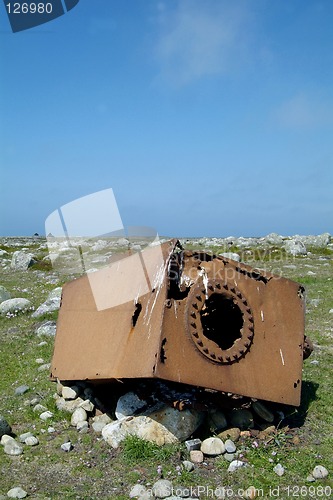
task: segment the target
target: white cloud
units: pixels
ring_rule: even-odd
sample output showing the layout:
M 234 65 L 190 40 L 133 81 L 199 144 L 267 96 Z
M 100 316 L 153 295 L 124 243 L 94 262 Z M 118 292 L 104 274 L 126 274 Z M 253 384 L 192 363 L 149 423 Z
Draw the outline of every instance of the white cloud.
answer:
M 176 86 L 183 86 L 206 76 L 230 73 L 240 60 L 245 60 L 246 46 L 245 39 L 247 31 L 248 16 L 244 2 L 233 2 L 222 0 L 217 1 L 207 0 L 178 0 L 176 8 L 172 9 L 168 3 L 158 3 L 158 11 L 159 31 L 155 54 L 160 69 L 158 78 Z
M 275 112 L 275 118 L 279 125 L 292 129 L 300 130 L 333 124 L 333 104 L 332 100 L 328 99 L 321 95 L 311 95 L 308 93 L 300 92 L 284 102 L 283 102 Z

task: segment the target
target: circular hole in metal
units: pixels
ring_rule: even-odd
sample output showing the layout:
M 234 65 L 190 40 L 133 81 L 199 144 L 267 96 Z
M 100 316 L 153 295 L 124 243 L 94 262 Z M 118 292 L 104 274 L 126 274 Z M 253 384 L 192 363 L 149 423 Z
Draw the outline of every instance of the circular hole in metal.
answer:
M 217 346 L 224 350 L 231 348 L 237 339 L 242 338 L 241 330 L 243 326 L 243 316 L 241 311 L 237 304 L 234 303 L 232 298 L 224 294 L 217 293 L 213 293 L 205 302 L 200 312 L 201 322 L 204 336 L 217 344 Z

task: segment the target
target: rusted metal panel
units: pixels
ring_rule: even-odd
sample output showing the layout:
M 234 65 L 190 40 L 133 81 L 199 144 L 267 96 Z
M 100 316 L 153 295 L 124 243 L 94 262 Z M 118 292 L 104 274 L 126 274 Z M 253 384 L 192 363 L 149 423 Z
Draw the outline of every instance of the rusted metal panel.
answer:
M 175 239 L 116 262 L 103 269 L 65 285 L 60 309 L 51 371 L 53 377 L 62 380 L 95 380 L 124 379 L 137 377 L 150 378 L 154 377 L 246 396 L 298 406 L 300 399 L 304 336 L 304 308 L 303 289 L 299 284 L 272 274 L 255 271 L 247 265 L 202 252 L 183 251 Z

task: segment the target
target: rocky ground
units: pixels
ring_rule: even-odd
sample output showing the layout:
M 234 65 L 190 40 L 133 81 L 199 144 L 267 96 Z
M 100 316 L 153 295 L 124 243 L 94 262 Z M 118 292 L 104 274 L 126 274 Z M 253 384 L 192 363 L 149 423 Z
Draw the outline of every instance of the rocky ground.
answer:
M 0 498 L 88 498 L 236 498 L 275 497 L 331 498 L 332 494 L 332 415 L 331 404 L 333 291 L 333 242 L 330 235 L 285 237 L 272 233 L 263 238 L 206 238 L 181 240 L 184 247 L 210 251 L 295 280 L 303 284 L 307 292 L 306 333 L 314 340 L 315 351 L 304 364 L 301 407 L 297 409 L 270 403 L 225 396 L 218 404 L 200 389 L 162 382 L 134 381 L 96 387 L 80 381 L 72 386 L 49 381 L 49 373 L 62 285 L 86 271 L 92 271 L 104 265 L 107 259 L 131 246 L 138 250 L 146 245 L 146 241 L 130 242 L 124 238 L 110 242 L 103 240 L 77 240 L 70 245 L 49 239 L 50 255 L 44 238 L 0 238 L 0 353 L 1 369 L 0 392 Z M 182 401 L 205 401 L 205 408 L 180 408 Z

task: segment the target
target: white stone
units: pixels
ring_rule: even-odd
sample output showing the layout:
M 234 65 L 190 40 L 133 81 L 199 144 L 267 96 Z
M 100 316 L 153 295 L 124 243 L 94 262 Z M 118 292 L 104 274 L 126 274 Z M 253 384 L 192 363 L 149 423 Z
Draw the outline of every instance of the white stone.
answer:
M 79 390 L 77 386 L 67 387 L 69 386 L 63 386 L 62 391 L 62 397 L 66 400 L 73 400 L 77 398 L 79 393 Z
M 283 466 L 279 463 L 273 468 L 273 470 L 277 475 L 281 477 L 282 476 L 284 475 L 285 470 Z
M 84 401 L 79 405 L 79 408 L 83 408 L 85 411 L 89 412 L 93 412 L 94 408 L 94 404 L 89 400 L 88 399 Z
M 43 405 L 38 403 L 34 406 L 33 411 L 34 412 L 40 412 L 47 411 L 47 408 Z
M 329 310 L 329 314 L 333 314 L 333 308 Z
M 287 253 L 293 255 L 293 256 L 300 255 L 306 255 L 307 251 L 305 246 L 303 242 L 298 239 L 291 239 L 293 240 L 288 240 L 284 243 L 284 247 Z
M 326 478 L 328 475 L 328 471 L 324 466 L 318 465 L 313 469 L 312 474 L 313 478 L 318 479 Z
M 3 446 L 10 443 L 14 443 L 16 442 L 14 438 L 12 436 L 5 434 L 1 437 L 0 444 Z
M 68 452 L 72 450 L 73 448 L 73 446 L 71 442 L 70 441 L 65 443 L 64 442 L 61 446 L 61 449 L 66 452 Z
M 228 472 L 233 472 L 242 467 L 248 466 L 247 465 L 246 463 L 239 460 L 235 460 L 231 462 L 228 468 Z
M 19 436 L 19 440 L 21 443 L 25 443 L 25 441 L 28 437 L 32 437 L 34 435 L 30 432 L 25 432 L 27 433 L 24 433 Z
M 18 443 L 14 440 L 12 441 L 14 442 L 11 441 L 4 445 L 4 452 L 9 455 L 14 456 L 21 455 L 23 452 L 23 447 Z
M 107 414 L 103 414 L 101 415 L 95 416 L 93 419 L 92 426 L 93 430 L 97 433 L 101 433 L 104 427 L 112 422 L 112 420 Z
M 37 437 L 33 436 L 30 436 L 25 439 L 25 444 L 29 446 L 35 446 L 39 444 L 39 441 Z
M 83 421 L 87 421 L 87 413 L 84 409 L 79 407 L 80 408 L 75 409 L 72 415 L 71 420 L 71 425 L 75 427 L 76 427 L 78 423 Z
M 39 372 L 46 371 L 50 370 L 51 364 L 52 363 L 46 363 L 44 364 L 43 364 L 39 366 L 37 371 Z
M 40 415 L 40 419 L 45 421 L 46 420 L 53 417 L 53 413 L 50 411 L 46 411 L 44 412 Z
M 147 490 L 145 486 L 140 484 L 135 484 L 131 489 L 129 495 L 130 498 L 138 498 L 144 494 Z
M 203 455 L 214 456 L 219 455 L 224 453 L 225 451 L 225 447 L 222 440 L 219 438 L 215 437 L 211 437 L 204 440 L 201 445 L 201 451 L 205 454 Z
M 80 405 L 84 402 L 82 398 L 79 397 L 75 399 L 71 400 L 66 400 L 62 397 L 57 396 L 56 394 L 55 397 L 56 406 L 59 410 L 64 411 L 71 413 L 73 413 L 76 408 L 80 407 Z
M 266 242 L 274 245 L 278 245 L 283 243 L 283 237 L 280 235 L 276 233 L 270 233 L 263 238 L 264 242 Z
M 160 479 L 153 485 L 152 490 L 155 497 L 162 499 L 166 498 L 171 496 L 173 488 L 172 484 L 169 480 L 161 479 Z
M 102 433 L 103 438 L 114 448 L 118 448 L 120 444 L 125 438 L 128 435 L 135 435 L 140 438 L 155 443 L 160 446 L 173 443 L 178 442 L 177 438 L 162 425 L 149 417 L 145 416 L 140 416 L 136 417 L 128 417 L 118 421 L 108 424 L 103 428 Z
M 19 312 L 25 312 L 30 309 L 32 305 L 31 303 L 28 299 L 22 298 L 13 298 L 3 301 L 0 305 L 0 313 L 1 315 L 12 314 L 16 314 Z
M 11 489 L 7 492 L 7 497 L 12 498 L 22 499 L 26 497 L 27 497 L 27 492 L 20 487 L 16 487 Z
M 76 426 L 77 430 L 81 433 L 84 433 L 88 431 L 89 427 L 89 425 L 87 421 L 80 421 L 82 422 L 78 422 Z

